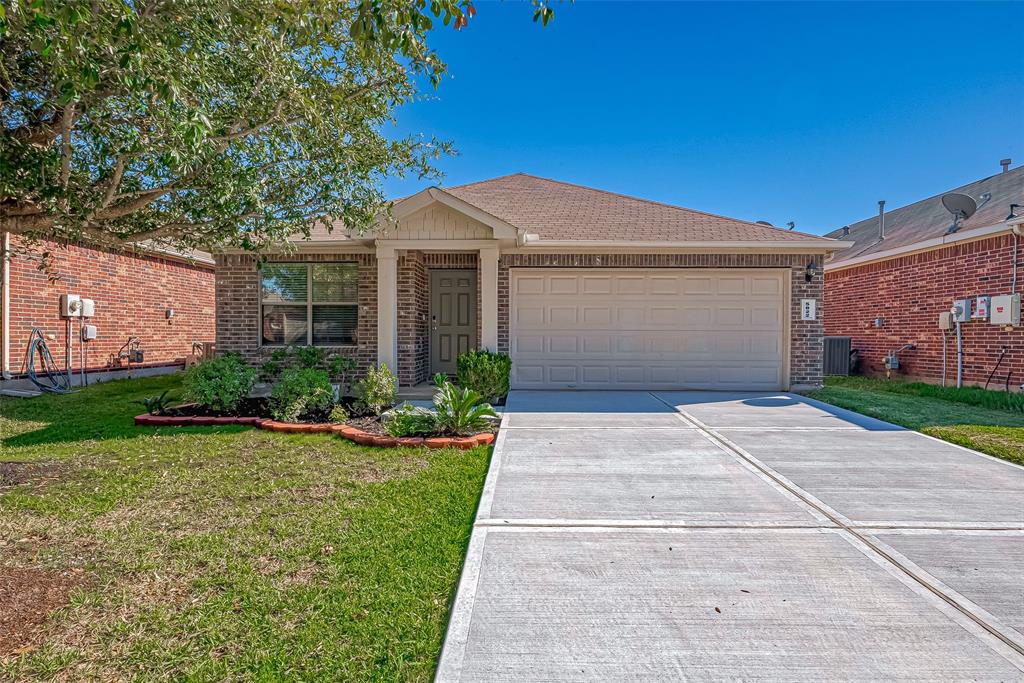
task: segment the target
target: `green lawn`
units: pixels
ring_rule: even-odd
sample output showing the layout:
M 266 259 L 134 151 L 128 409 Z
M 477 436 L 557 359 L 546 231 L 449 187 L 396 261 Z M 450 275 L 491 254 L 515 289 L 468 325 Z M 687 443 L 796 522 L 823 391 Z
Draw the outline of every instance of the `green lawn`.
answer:
M 1001 458 L 1024 465 L 1024 397 L 974 388 L 959 390 L 932 386 L 858 377 L 829 377 L 823 389 L 807 393 L 811 397 L 900 425 Z
M 0 400 L 0 462 L 25 462 L 27 482 L 0 491 L 0 570 L 22 567 L 75 572 L 82 582 L 67 607 L 51 615 L 28 653 L 0 659 L 0 679 L 126 680 L 179 679 L 219 681 L 237 679 L 429 680 L 435 665 L 488 462 L 490 449 L 436 451 L 362 448 L 328 435 L 287 435 L 240 427 L 149 428 L 132 426 L 131 417 L 143 410 L 131 401 L 177 386 L 177 378 L 161 377 L 98 385 L 71 396 Z

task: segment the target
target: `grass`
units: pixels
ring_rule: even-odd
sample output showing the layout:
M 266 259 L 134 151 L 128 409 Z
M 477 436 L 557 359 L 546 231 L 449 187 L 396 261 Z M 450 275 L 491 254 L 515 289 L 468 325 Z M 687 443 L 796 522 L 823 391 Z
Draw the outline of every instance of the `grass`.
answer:
M 0 400 L 0 461 L 21 461 L 49 467 L 51 477 L 0 491 L 0 566 L 79 571 L 85 580 L 67 608 L 52 615 L 34 651 L 0 661 L 0 678 L 91 680 L 135 679 L 244 680 L 429 680 L 435 665 L 488 462 L 489 449 L 439 451 L 363 448 L 327 435 L 286 435 L 241 427 L 143 428 L 130 423 L 141 407 L 131 402 L 176 386 L 177 378 L 162 377 L 106 383 L 69 396 Z
M 823 389 L 807 393 L 813 398 L 903 426 L 1019 464 L 1024 464 L 1024 397 L 976 388 L 953 389 L 918 383 L 905 383 L 860 377 L 829 377 Z

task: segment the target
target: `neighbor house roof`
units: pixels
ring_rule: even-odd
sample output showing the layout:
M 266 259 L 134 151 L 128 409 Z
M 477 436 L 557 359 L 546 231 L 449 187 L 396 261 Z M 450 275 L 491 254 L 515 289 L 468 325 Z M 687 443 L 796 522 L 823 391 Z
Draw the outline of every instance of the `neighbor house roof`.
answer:
M 972 231 L 978 231 L 1005 223 L 1012 203 L 1024 206 L 1024 165 L 890 211 L 885 212 L 885 238 L 879 241 L 879 219 L 877 214 L 849 226 L 849 236 L 844 236 L 842 227 L 825 236 L 854 241 L 854 246 L 837 253 L 829 265 L 833 267 L 853 259 L 870 261 L 872 256 L 887 257 L 892 250 L 898 253 L 911 250 L 917 245 L 927 248 L 940 246 L 944 243 L 969 239 Z M 947 234 L 953 221 L 951 215 L 944 207 L 941 200 L 943 195 L 950 192 L 963 193 L 971 196 L 979 204 L 976 213 L 962 222 L 955 233 Z
M 521 173 L 517 173 L 488 180 L 445 188 L 429 188 L 430 192 L 441 193 L 462 201 L 503 223 L 514 227 L 536 244 L 578 241 L 589 242 L 685 243 L 764 242 L 782 246 L 790 242 L 806 245 L 809 241 L 826 246 L 837 245 L 835 241 L 822 237 L 732 218 Z M 323 223 L 313 227 L 310 239 L 340 241 L 348 239 L 341 224 L 335 221 L 330 232 Z M 395 201 L 395 211 L 399 214 L 403 202 L 414 200 L 423 194 L 418 194 Z

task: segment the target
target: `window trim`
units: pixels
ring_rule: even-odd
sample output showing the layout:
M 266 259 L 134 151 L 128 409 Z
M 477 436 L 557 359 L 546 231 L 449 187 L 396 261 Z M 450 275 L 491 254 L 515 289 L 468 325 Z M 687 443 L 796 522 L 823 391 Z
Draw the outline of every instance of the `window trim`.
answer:
M 258 340 L 260 348 L 286 348 L 297 344 L 284 343 L 278 344 L 266 343 L 264 339 L 263 328 L 265 300 L 263 293 L 263 281 L 262 270 L 264 265 L 300 265 L 306 268 L 306 280 L 307 292 L 305 304 L 307 318 L 305 346 L 316 346 L 322 348 L 350 348 L 358 345 L 359 337 L 359 280 L 357 276 L 357 289 L 355 299 L 351 301 L 313 301 L 313 265 L 350 265 L 355 267 L 358 277 L 359 261 L 345 261 L 316 262 L 306 261 L 268 261 L 257 269 L 259 276 L 258 290 L 259 312 L 258 316 L 259 324 Z M 313 310 L 314 306 L 356 306 L 356 323 L 354 331 L 354 341 L 350 344 L 313 344 Z M 298 308 L 304 305 L 298 301 L 268 304 L 274 306 L 290 306 Z

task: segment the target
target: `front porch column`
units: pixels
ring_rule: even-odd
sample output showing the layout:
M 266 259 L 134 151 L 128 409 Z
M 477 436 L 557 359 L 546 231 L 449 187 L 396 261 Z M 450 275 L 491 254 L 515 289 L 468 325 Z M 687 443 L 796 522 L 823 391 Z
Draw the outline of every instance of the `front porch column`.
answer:
M 479 252 L 481 311 L 481 348 L 496 352 L 498 347 L 498 266 L 499 254 L 498 247 L 480 247 Z
M 387 365 L 394 375 L 398 376 L 397 329 L 397 256 L 395 247 L 378 245 L 376 250 L 377 266 L 377 318 L 378 322 L 377 341 L 377 363 Z

